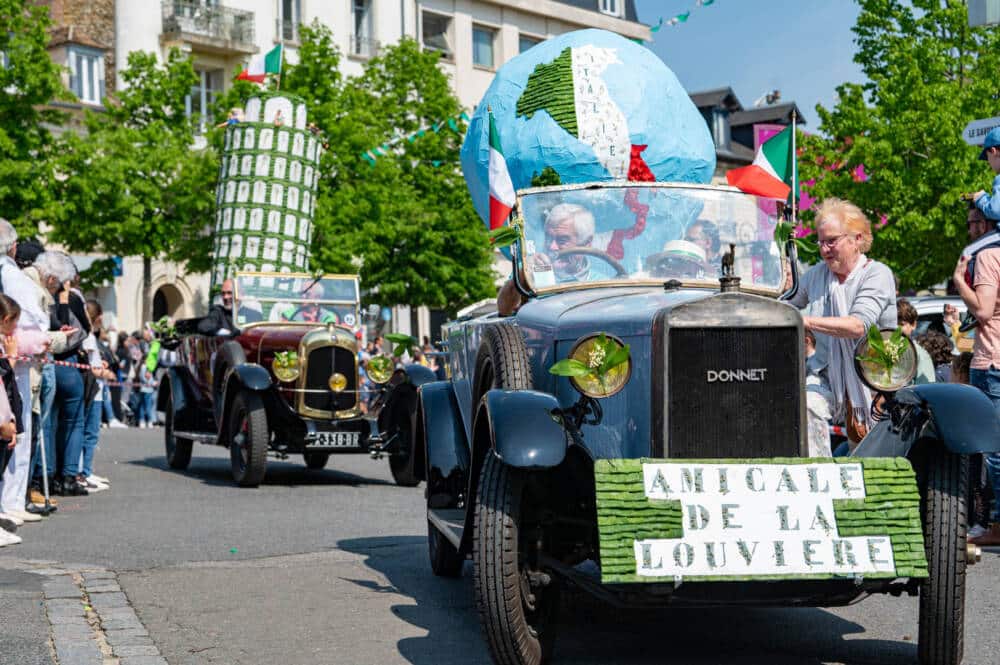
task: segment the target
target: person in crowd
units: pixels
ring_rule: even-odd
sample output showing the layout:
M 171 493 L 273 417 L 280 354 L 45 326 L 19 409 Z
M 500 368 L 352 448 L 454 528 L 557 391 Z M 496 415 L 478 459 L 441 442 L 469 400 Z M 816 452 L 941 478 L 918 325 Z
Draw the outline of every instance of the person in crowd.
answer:
M 114 350 L 114 357 L 117 377 L 116 384 L 111 390 L 113 406 L 116 419 L 124 424 L 126 419 L 122 404 L 123 400 L 127 398 L 127 379 L 130 361 L 129 352 L 129 343 L 130 337 L 124 332 L 119 332 L 117 344 Z
M 1 442 L 3 454 L 0 458 L 5 468 L 18 442 L 17 438 L 24 430 L 22 418 L 24 413 L 13 367 L 17 362 L 18 349 L 15 335 L 20 312 L 20 305 L 5 295 L 0 295 L 0 346 L 3 352 L 0 356 L 0 378 L 3 388 L 3 401 L 7 407 L 4 413 L 4 436 Z M 16 524 L 22 524 L 27 521 L 39 521 L 41 518 L 34 514 L 29 514 L 23 510 L 4 511 L 0 517 L 6 521 Z M 6 418 L 8 414 L 13 424 L 13 428 L 8 427 Z M 11 545 L 10 539 L 5 537 L 0 541 Z
M 54 462 L 55 478 L 54 493 L 70 496 L 80 496 L 88 493 L 85 483 L 79 480 L 84 428 L 84 382 L 80 370 L 58 364 L 55 368 L 56 388 L 52 416 L 56 458 Z M 69 256 L 62 252 L 49 250 L 39 255 L 34 263 L 43 284 L 55 300 L 51 313 L 51 329 L 68 332 L 66 349 L 60 353 L 53 353 L 53 359 L 79 363 L 82 342 L 90 330 L 82 305 L 78 308 L 75 303 L 76 295 L 71 292 L 76 270 Z M 83 320 L 76 313 L 79 308 Z
M 1000 248 L 987 248 L 978 253 L 972 284 L 968 283 L 970 257 L 963 253 L 955 267 L 953 281 L 969 312 L 974 315 L 979 324 L 977 330 L 969 373 L 969 383 L 981 390 L 990 398 L 1000 418 L 1000 301 L 997 297 L 997 292 L 1000 287 Z M 1000 453 L 991 453 L 983 457 L 993 490 L 995 499 L 990 525 L 986 532 L 970 541 L 977 545 L 1000 545 Z M 993 129 L 987 137 L 997 134 L 997 141 L 993 146 L 989 155 L 990 162 L 996 172 L 1000 173 L 1000 131 Z M 1000 185 L 1000 175 L 994 185 Z
M 670 240 L 664 246 L 662 252 L 651 255 L 646 259 L 646 267 L 652 277 L 666 279 L 670 278 L 679 279 L 703 279 L 707 275 L 706 270 L 707 266 L 705 250 L 699 245 L 689 240 Z M 717 267 L 714 272 L 719 272 Z
M 948 335 L 958 352 L 972 352 L 974 344 L 974 332 L 970 330 L 961 330 L 961 317 L 957 308 L 954 304 L 946 303 L 943 308 L 941 331 Z M 934 328 L 933 322 L 930 328 Z
M 4 293 L 17 303 L 21 310 L 15 335 L 21 353 L 29 353 L 30 345 L 39 347 L 30 350 L 31 354 L 43 352 L 48 342 L 42 343 L 41 339 L 48 327 L 48 316 L 39 306 L 38 286 L 21 271 L 14 259 L 17 249 L 17 232 L 7 220 L 0 219 L 0 284 Z M 16 363 L 14 374 L 20 399 L 19 434 L 10 460 L 4 467 L 0 492 L 0 508 L 4 513 L 20 517 L 22 513 L 37 519 L 36 515 L 26 512 L 26 502 L 31 460 L 32 423 L 31 408 L 32 401 L 30 363 Z
M 872 242 L 871 222 L 855 204 L 832 197 L 822 202 L 816 212 L 817 236 L 822 262 L 807 270 L 791 303 L 805 311 L 803 317 L 804 327 L 815 334 L 819 366 L 826 367 L 831 389 L 832 413 L 837 422 L 845 422 L 852 450 L 867 433 L 872 424 L 871 407 L 872 395 L 854 371 L 854 349 L 858 339 L 862 338 L 873 324 L 881 328 L 895 328 L 897 323 L 894 280 L 891 270 L 885 265 L 866 256 Z
M 197 323 L 198 332 L 205 335 L 234 335 L 239 333 L 233 319 L 234 288 L 232 279 L 225 279 L 222 284 L 220 292 L 221 303 L 212 305 L 207 315 Z
M 88 493 L 102 491 L 109 487 L 105 479 L 93 474 L 93 460 L 99 441 L 104 395 L 105 382 L 114 376 L 101 356 L 97 334 L 102 324 L 103 310 L 99 302 L 93 299 L 88 299 L 84 305 L 92 331 L 84 340 L 81 347 L 87 358 L 86 362 L 90 365 L 91 370 L 82 370 L 85 388 L 84 403 L 84 433 L 78 482 L 87 486 Z
M 709 220 L 698 219 L 686 230 L 685 239 L 701 247 L 705 254 L 705 274 L 711 276 L 718 276 L 721 268 L 720 257 L 720 249 L 721 245 L 719 232 L 717 226 Z
M 154 373 L 156 366 L 155 361 L 151 351 L 137 367 L 137 375 L 140 395 L 139 408 L 136 416 L 137 426 L 141 428 L 152 428 L 155 421 L 154 405 L 155 377 Z
M 978 158 L 987 162 L 996 176 L 993 181 L 991 194 L 981 190 L 972 195 L 974 204 L 988 220 L 1000 221 L 1000 127 L 991 130 L 984 139 L 983 147 Z
M 898 324 L 903 333 L 913 345 L 917 355 L 917 371 L 913 381 L 914 385 L 935 382 L 935 365 L 929 353 L 918 343 L 912 337 L 917 325 L 918 317 L 917 311 L 908 300 L 900 298 L 896 302 Z
M 9 381 L 13 381 L 13 372 L 9 371 L 0 376 L 0 417 L 0 468 L 5 468 L 10 454 L 16 445 L 17 432 L 16 411 L 11 405 L 11 399 L 17 398 L 17 388 Z M 9 515 L 0 514 L 0 547 L 15 544 L 22 542 L 21 537 L 16 535 L 17 525 L 24 521 Z M 5 358 L 0 363 L 6 363 Z M 5 299 L 11 302 L 9 298 Z
M 110 345 L 110 331 L 102 327 L 99 331 L 98 343 L 102 361 L 109 372 L 109 376 L 104 385 L 102 399 L 103 404 L 102 425 L 111 428 L 121 428 L 126 426 L 120 420 L 112 402 L 116 396 L 120 399 L 120 390 L 117 372 L 117 360 Z
M 929 330 L 922 335 L 916 336 L 915 341 L 929 354 L 935 369 L 935 382 L 946 383 L 951 382 L 951 375 L 954 346 L 948 335 L 935 330 Z

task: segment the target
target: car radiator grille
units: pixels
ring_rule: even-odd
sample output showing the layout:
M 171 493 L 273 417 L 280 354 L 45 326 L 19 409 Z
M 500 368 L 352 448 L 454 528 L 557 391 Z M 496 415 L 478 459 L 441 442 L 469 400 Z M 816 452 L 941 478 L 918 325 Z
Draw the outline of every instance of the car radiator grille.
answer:
M 796 327 L 782 328 L 669 328 L 666 396 L 665 439 L 666 455 L 671 458 L 743 458 L 799 455 L 801 382 L 798 366 L 799 341 Z M 767 368 L 763 381 L 739 380 L 708 382 L 708 371 L 757 369 Z
M 313 349 L 308 356 L 305 386 L 308 390 L 320 390 L 324 392 L 306 392 L 304 396 L 305 406 L 311 409 L 332 412 L 352 409 L 357 404 L 357 373 L 355 365 L 355 356 L 350 350 L 332 346 L 326 346 Z M 347 378 L 347 388 L 339 394 L 330 391 L 328 382 L 332 372 L 339 372 Z

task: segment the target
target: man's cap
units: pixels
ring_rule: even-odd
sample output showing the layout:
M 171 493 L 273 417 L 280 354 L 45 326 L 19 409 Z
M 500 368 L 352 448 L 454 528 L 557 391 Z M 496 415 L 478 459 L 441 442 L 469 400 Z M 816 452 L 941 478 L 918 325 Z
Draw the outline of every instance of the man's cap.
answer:
M 18 242 L 15 257 L 15 261 L 19 266 L 24 267 L 33 264 L 38 255 L 45 251 L 43 245 L 36 240 L 30 239 Z
M 995 127 L 986 136 L 983 144 L 983 148 L 979 156 L 980 160 L 986 160 L 986 153 L 989 148 L 1000 146 L 1000 127 Z

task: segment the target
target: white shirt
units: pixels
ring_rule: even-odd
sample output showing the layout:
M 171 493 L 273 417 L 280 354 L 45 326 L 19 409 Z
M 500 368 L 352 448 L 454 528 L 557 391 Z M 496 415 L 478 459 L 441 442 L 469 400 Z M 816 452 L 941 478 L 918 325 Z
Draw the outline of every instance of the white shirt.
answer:
M 39 305 L 40 297 L 38 291 L 40 287 L 19 269 L 14 261 L 8 256 L 4 255 L 0 261 L 0 279 L 3 285 L 3 292 L 18 303 L 21 309 L 21 313 L 18 323 L 18 329 L 48 331 L 50 327 L 50 318 L 47 312 L 43 312 Z

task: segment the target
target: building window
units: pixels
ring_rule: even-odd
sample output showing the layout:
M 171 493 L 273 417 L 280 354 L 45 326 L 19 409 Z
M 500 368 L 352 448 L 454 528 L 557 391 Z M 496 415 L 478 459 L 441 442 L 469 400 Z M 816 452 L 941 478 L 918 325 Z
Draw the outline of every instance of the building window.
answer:
M 372 57 L 377 55 L 377 44 L 373 38 L 373 21 L 371 7 L 371 0 L 352 0 L 352 19 L 353 33 L 351 37 L 350 51 L 352 55 L 363 57 Z
M 223 91 L 224 70 L 218 70 L 195 70 L 199 80 L 192 88 L 185 101 L 187 116 L 193 118 L 200 133 L 204 133 L 207 129 L 207 122 L 217 98 Z
M 523 53 L 544 40 L 540 38 L 522 34 L 519 37 L 519 53 Z
M 301 0 L 279 0 L 280 4 L 281 13 L 279 17 L 280 27 L 280 41 L 297 43 L 299 40 L 299 27 L 301 23 Z
M 101 104 L 104 96 L 105 87 L 104 74 L 104 54 L 99 50 L 76 46 L 72 46 L 67 49 L 68 65 L 70 72 L 70 89 L 78 97 L 81 102 L 97 105 Z
M 621 7 L 622 3 L 618 0 L 599 0 L 599 8 L 601 12 L 612 16 L 619 17 L 621 16 Z
M 453 53 L 451 32 L 452 18 L 444 15 L 423 11 L 421 15 L 421 30 L 423 49 L 441 52 L 444 58 L 453 59 Z
M 496 33 L 495 29 L 480 25 L 473 25 L 472 36 L 473 34 L 473 63 L 478 66 L 490 68 L 494 68 L 494 44 Z

